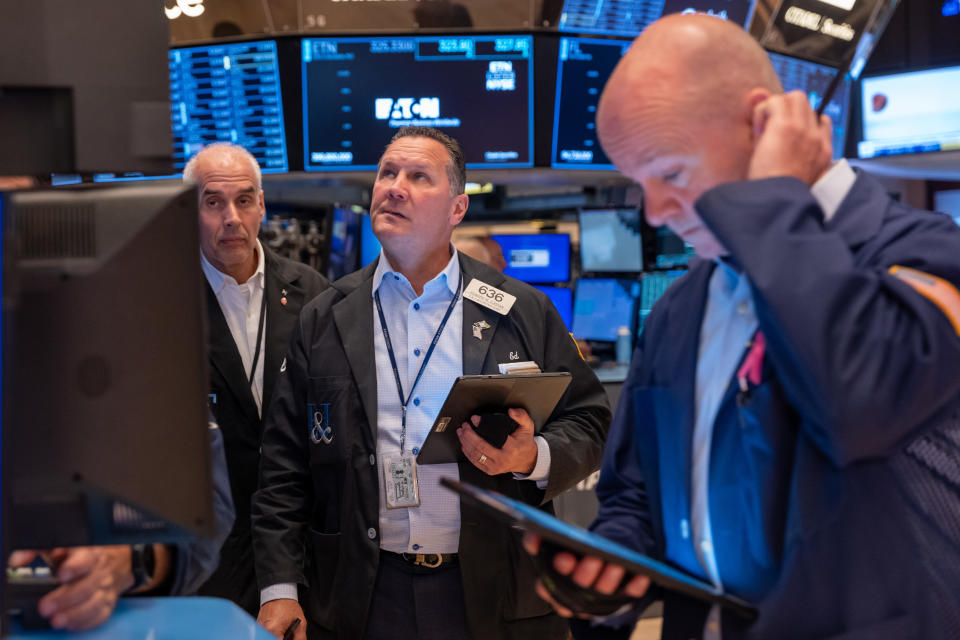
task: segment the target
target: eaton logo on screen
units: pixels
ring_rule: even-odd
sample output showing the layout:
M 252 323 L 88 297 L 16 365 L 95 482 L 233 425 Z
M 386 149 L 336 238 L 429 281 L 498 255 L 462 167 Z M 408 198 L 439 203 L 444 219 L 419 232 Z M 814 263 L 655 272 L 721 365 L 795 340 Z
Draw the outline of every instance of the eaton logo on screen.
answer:
M 414 98 L 375 98 L 375 115 L 377 120 L 408 120 L 416 118 L 423 119 L 436 119 L 440 117 L 440 102 L 438 97 L 423 97 L 418 100 Z

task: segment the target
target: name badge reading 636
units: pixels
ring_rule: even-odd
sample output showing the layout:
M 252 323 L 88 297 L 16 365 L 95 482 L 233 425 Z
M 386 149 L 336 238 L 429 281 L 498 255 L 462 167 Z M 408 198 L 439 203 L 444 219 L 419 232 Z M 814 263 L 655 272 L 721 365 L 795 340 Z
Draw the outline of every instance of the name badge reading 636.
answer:
M 507 315 L 516 301 L 516 297 L 508 293 L 474 278 L 465 289 L 463 294 L 464 298 L 468 299 L 494 311 L 501 315 Z

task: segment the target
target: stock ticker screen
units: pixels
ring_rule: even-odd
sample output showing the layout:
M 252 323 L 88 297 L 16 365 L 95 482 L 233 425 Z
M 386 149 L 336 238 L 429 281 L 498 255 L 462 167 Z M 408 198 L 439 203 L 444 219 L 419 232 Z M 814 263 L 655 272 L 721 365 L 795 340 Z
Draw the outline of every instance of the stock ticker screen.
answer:
M 697 12 L 706 13 L 730 20 L 745 27 L 752 13 L 754 0 L 565 0 L 558 27 L 562 31 L 635 37 L 648 25 L 663 15 L 675 13 Z
M 304 169 L 314 171 L 356 169 L 375 170 L 380 155 L 397 129 L 406 126 L 433 126 L 456 138 L 463 148 L 468 168 L 532 167 L 533 125 L 532 36 L 483 36 L 443 37 L 309 38 L 302 39 L 302 73 L 304 104 Z
M 814 110 L 819 107 L 826 90 L 837 71 L 831 67 L 774 53 L 768 52 L 769 57 L 785 91 L 801 90 L 806 93 Z M 846 138 L 849 100 L 850 96 L 850 81 L 844 80 L 837 89 L 824 111 L 831 119 L 833 126 L 833 158 L 843 157 Z
M 180 170 L 202 146 L 215 142 L 230 142 L 243 146 L 256 157 L 264 173 L 286 172 L 288 167 L 276 41 L 261 41 L 174 49 L 169 50 L 171 115 L 174 147 L 174 166 Z
M 614 170 L 614 166 L 601 148 L 597 137 L 595 120 L 597 107 L 603 88 L 617 63 L 630 46 L 631 41 L 622 41 L 563 37 L 560 41 L 558 64 L 551 165 L 555 168 Z

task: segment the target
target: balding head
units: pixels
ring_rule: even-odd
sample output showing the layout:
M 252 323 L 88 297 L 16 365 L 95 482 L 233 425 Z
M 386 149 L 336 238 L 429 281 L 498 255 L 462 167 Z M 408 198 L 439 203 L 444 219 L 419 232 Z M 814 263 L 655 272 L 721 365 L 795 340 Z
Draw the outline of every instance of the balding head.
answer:
M 202 182 L 205 171 L 239 163 L 247 166 L 258 190 L 262 189 L 262 177 L 260 167 L 255 157 L 245 148 L 235 144 L 224 142 L 218 142 L 205 146 L 188 161 L 183 172 L 183 181 L 188 182 Z
M 719 18 L 704 15 L 670 15 L 652 24 L 638 37 L 616 67 L 605 88 L 598 108 L 597 129 L 604 150 L 619 170 L 644 188 L 646 220 L 653 226 L 666 225 L 692 245 L 702 257 L 715 257 L 724 251 L 696 214 L 693 203 L 706 190 L 721 183 L 745 179 L 754 145 L 754 107 L 783 90 L 764 50 L 740 28 Z
M 683 127 L 695 122 L 714 127 L 728 127 L 731 121 L 742 116 L 746 97 L 752 89 L 761 88 L 772 94 L 783 92 L 766 52 L 742 29 L 736 25 L 712 16 L 675 14 L 663 18 L 650 25 L 635 41 L 617 66 L 606 85 L 598 110 L 598 133 L 605 151 L 615 162 L 633 147 L 627 137 L 640 124 L 638 120 L 649 121 L 652 116 L 664 116 L 666 126 Z

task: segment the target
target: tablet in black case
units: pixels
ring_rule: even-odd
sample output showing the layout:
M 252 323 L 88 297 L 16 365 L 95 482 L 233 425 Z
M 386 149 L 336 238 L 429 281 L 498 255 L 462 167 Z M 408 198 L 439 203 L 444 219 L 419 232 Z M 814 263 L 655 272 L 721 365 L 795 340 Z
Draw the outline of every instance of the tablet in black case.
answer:
M 549 418 L 571 381 L 571 375 L 566 372 L 551 373 L 483 375 L 459 376 L 450 391 L 417 457 L 417 464 L 454 463 L 463 457 L 456 430 L 473 415 L 495 411 L 505 411 L 510 408 L 524 408 L 531 417 L 537 433 Z
M 646 575 L 657 585 L 712 604 L 718 604 L 748 621 L 756 620 L 757 609 L 749 603 L 717 588 L 674 567 L 609 540 L 586 530 L 564 522 L 535 507 L 494 492 L 477 487 L 468 483 L 442 478 L 440 482 L 443 486 L 458 493 L 467 501 L 501 522 L 541 536 L 542 540 L 578 556 L 594 556 L 624 567 L 631 574 Z

